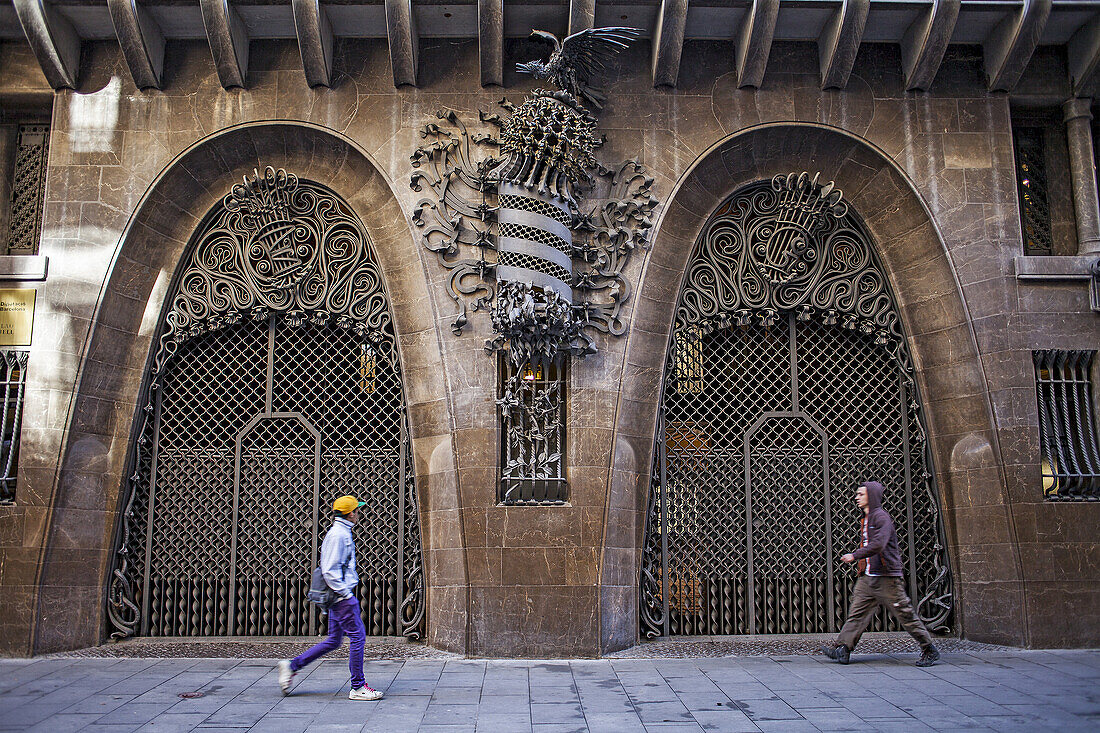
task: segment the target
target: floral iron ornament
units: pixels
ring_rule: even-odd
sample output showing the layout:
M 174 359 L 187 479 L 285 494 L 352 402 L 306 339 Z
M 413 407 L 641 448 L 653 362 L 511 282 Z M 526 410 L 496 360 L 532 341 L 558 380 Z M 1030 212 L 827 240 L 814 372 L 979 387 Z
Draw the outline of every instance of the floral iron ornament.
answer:
M 651 193 L 653 181 L 639 161 L 629 160 L 609 169 L 598 161 L 596 153 L 603 143 L 595 117 L 580 100 L 599 109 L 605 97 L 587 84 L 606 62 L 639 35 L 635 28 L 607 28 L 582 31 L 561 41 L 539 30 L 532 37 L 551 40 L 556 48 L 548 61 L 519 64 L 516 70 L 553 81 L 558 90 L 536 89 L 517 105 L 501 99 L 499 112 L 480 111 L 479 122 L 493 127 L 495 134 L 472 134 L 454 111 L 443 110 L 420 131 L 426 142 L 412 154 L 412 190 L 431 193 L 418 202 L 412 221 L 422 232 L 422 243 L 450 273 L 447 287 L 459 310 L 451 328 L 458 335 L 467 324 L 468 311 L 489 310 L 494 336 L 485 343 L 488 353 L 506 353 L 513 369 L 499 401 L 508 443 L 506 472 L 535 481 L 561 480 L 561 446 L 535 451 L 529 447 L 560 431 L 561 409 L 538 408 L 521 381 L 522 365 L 549 365 L 569 356 L 581 357 L 595 352 L 595 334 L 621 335 L 627 329 L 620 312 L 632 289 L 622 273 L 636 248 L 646 246 L 657 201 Z

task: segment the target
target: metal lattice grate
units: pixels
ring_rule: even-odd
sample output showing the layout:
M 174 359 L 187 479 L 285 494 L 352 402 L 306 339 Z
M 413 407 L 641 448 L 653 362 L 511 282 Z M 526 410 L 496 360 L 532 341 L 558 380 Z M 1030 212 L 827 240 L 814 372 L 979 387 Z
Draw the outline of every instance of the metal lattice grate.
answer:
M 929 626 L 943 630 L 950 622 L 952 596 L 938 506 L 919 409 L 903 345 L 870 328 L 843 328 L 839 314 L 824 307 L 818 319 L 808 310 L 744 309 L 748 297 L 767 303 L 760 291 L 720 294 L 730 310 L 717 309 L 713 288 L 729 286 L 703 277 L 689 280 L 681 298 L 667 358 L 643 555 L 641 586 L 641 615 L 643 636 L 831 632 L 841 627 L 850 600 L 851 570 L 838 557 L 858 545 L 860 516 L 853 494 L 860 481 L 877 480 L 886 485 L 885 508 L 895 519 L 911 593 Z M 737 242 L 747 248 L 771 231 L 766 220 L 750 234 L 735 233 L 729 221 L 754 207 L 764 219 L 770 200 L 758 185 L 722 207 L 707 230 L 726 243 Z M 871 629 L 896 629 L 896 623 L 882 610 L 872 623 Z M 860 230 L 851 218 L 840 222 L 851 242 Z M 690 270 L 721 272 L 719 263 Z M 872 261 L 852 258 L 862 268 Z
M 400 609 L 406 596 L 419 590 L 419 581 L 406 585 L 402 568 L 418 563 L 419 541 L 407 543 L 406 523 L 415 522 L 404 419 L 404 400 L 392 340 L 375 342 L 339 327 L 293 326 L 276 317 L 268 322 L 247 322 L 188 341 L 166 380 L 156 409 L 153 505 L 148 548 L 147 613 L 150 635 L 299 635 L 316 631 L 316 616 L 305 601 L 310 573 L 335 497 L 351 492 L 367 503 L 357 536 L 360 597 L 367 627 L 373 635 L 401 635 L 409 630 Z
M 573 251 L 571 245 L 553 233 L 544 229 L 510 222 L 502 222 L 498 225 L 500 238 L 508 237 L 527 240 L 533 242 L 544 244 L 568 255 Z
M 36 124 L 19 126 L 16 159 L 14 169 L 8 254 L 37 254 L 39 243 L 50 130 L 49 125 Z
M 501 250 L 498 255 L 498 265 L 528 270 L 541 273 L 557 279 L 565 283 L 569 283 L 573 280 L 571 273 L 566 269 L 555 263 L 537 256 L 505 250 Z
M 1040 127 L 1014 127 L 1012 132 L 1014 145 L 1018 196 L 1020 204 L 1024 243 L 1024 253 L 1030 255 L 1052 255 L 1053 240 L 1050 205 L 1048 195 L 1049 188 L 1047 178 L 1044 136 L 1044 129 Z
M 1057 350 L 1040 350 L 1032 353 L 1036 374 L 1044 496 L 1050 500 L 1100 500 L 1100 442 L 1097 435 L 1097 424 L 1093 406 L 1091 372 L 1096 352 L 1092 350 L 1067 351 Z
M 519 196 L 503 194 L 500 198 L 500 208 L 527 211 L 551 218 L 568 227 L 572 224 L 570 214 L 563 209 L 548 202 L 529 196 Z
M 3 473 L 0 479 L 0 504 L 15 502 L 16 487 L 23 404 L 25 392 L 26 374 L 29 352 L 25 351 L 5 350 L 0 353 L 1 359 L 0 366 L 3 370 L 0 387 L 3 391 L 3 407 L 0 416 L 0 438 L 2 442 L 0 449 L 0 463 Z

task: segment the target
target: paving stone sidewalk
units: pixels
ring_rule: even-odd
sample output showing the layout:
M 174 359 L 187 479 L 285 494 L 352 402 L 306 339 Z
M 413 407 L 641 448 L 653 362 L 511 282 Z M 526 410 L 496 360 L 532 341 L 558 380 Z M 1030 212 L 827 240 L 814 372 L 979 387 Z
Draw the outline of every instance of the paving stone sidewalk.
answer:
M 943 663 L 927 670 L 913 667 L 914 653 L 856 655 L 847 667 L 810 655 L 548 661 L 542 660 L 393 659 L 368 661 L 368 681 L 387 695 L 379 702 L 349 702 L 346 661 L 324 661 L 299 674 L 292 695 L 284 698 L 278 691 L 272 660 L 232 659 L 41 658 L 30 660 L 0 659 L 0 730 L 121 732 L 126 731 L 392 731 L 512 733 L 619 732 L 876 730 L 883 731 L 1100 731 L 1100 651 L 1024 651 L 946 652 Z M 180 698 L 198 691 L 202 697 Z

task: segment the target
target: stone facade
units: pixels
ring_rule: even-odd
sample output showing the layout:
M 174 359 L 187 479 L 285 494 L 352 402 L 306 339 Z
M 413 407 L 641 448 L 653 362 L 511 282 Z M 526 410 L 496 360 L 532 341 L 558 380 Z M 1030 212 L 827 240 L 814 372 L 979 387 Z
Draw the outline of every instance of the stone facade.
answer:
M 803 169 L 835 180 L 874 238 L 896 294 L 923 396 L 957 590 L 955 626 L 966 638 L 1028 647 L 1100 645 L 1100 503 L 1043 502 L 1032 348 L 1097 348 L 1100 326 L 1083 283 L 1018 280 L 1016 260 L 1022 252 L 1008 95 L 986 92 L 979 60 L 952 46 L 929 93 L 906 93 L 897 47 L 864 43 L 844 91 L 821 91 L 814 44 L 776 43 L 760 89 L 740 89 L 731 71 L 732 43 L 687 42 L 677 88 L 653 89 L 645 41 L 617 60 L 609 101 L 600 118 L 607 160 L 639 157 L 654 177 L 660 205 L 651 248 L 635 257 L 625 273 L 636 293 L 626 305 L 627 334 L 597 339 L 598 354 L 571 364 L 567 421 L 570 501 L 566 506 L 522 507 L 497 505 L 496 366 L 481 349 L 490 332 L 487 319 L 474 317 L 461 337 L 449 333 L 454 309 L 444 278 L 409 219 L 420 196 L 409 188 L 410 154 L 421 141 L 418 131 L 442 107 L 473 120 L 503 95 L 516 101 L 534 85 L 506 70 L 503 89 L 480 87 L 477 43 L 423 39 L 420 48 L 418 88 L 394 87 L 385 41 L 343 40 L 337 44 L 333 88 L 308 87 L 294 42 L 253 41 L 247 89 L 223 90 L 205 43 L 169 42 L 162 91 L 135 89 L 116 43 L 87 43 L 79 89 L 53 92 L 24 45 L 0 45 L 0 104 L 52 104 L 52 131 L 40 254 L 49 257 L 49 277 L 38 289 L 16 503 L 0 507 L 0 650 L 20 655 L 99 644 L 105 637 L 104 595 L 135 408 L 166 286 L 198 221 L 244 175 L 270 164 L 322 183 L 344 197 L 364 222 L 376 246 L 393 310 L 406 382 L 426 566 L 429 645 L 484 656 L 594 656 L 636 643 L 639 563 L 663 363 L 682 275 L 702 226 L 721 201 L 744 184 Z M 1038 59 L 1013 97 L 1060 103 L 1070 95 L 1057 60 Z

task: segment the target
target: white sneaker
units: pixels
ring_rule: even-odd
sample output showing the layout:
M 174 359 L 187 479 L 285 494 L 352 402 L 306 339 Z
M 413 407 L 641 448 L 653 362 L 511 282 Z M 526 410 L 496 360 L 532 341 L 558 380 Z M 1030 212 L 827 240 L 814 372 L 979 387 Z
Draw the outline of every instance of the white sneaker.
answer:
M 359 701 L 373 701 L 381 699 L 384 696 L 382 692 L 375 690 L 365 685 L 363 687 L 351 690 L 349 694 L 349 699 Z
M 290 660 L 280 660 L 278 663 L 278 679 L 281 690 L 284 696 L 288 695 L 290 690 L 292 681 L 296 673 L 291 669 Z

